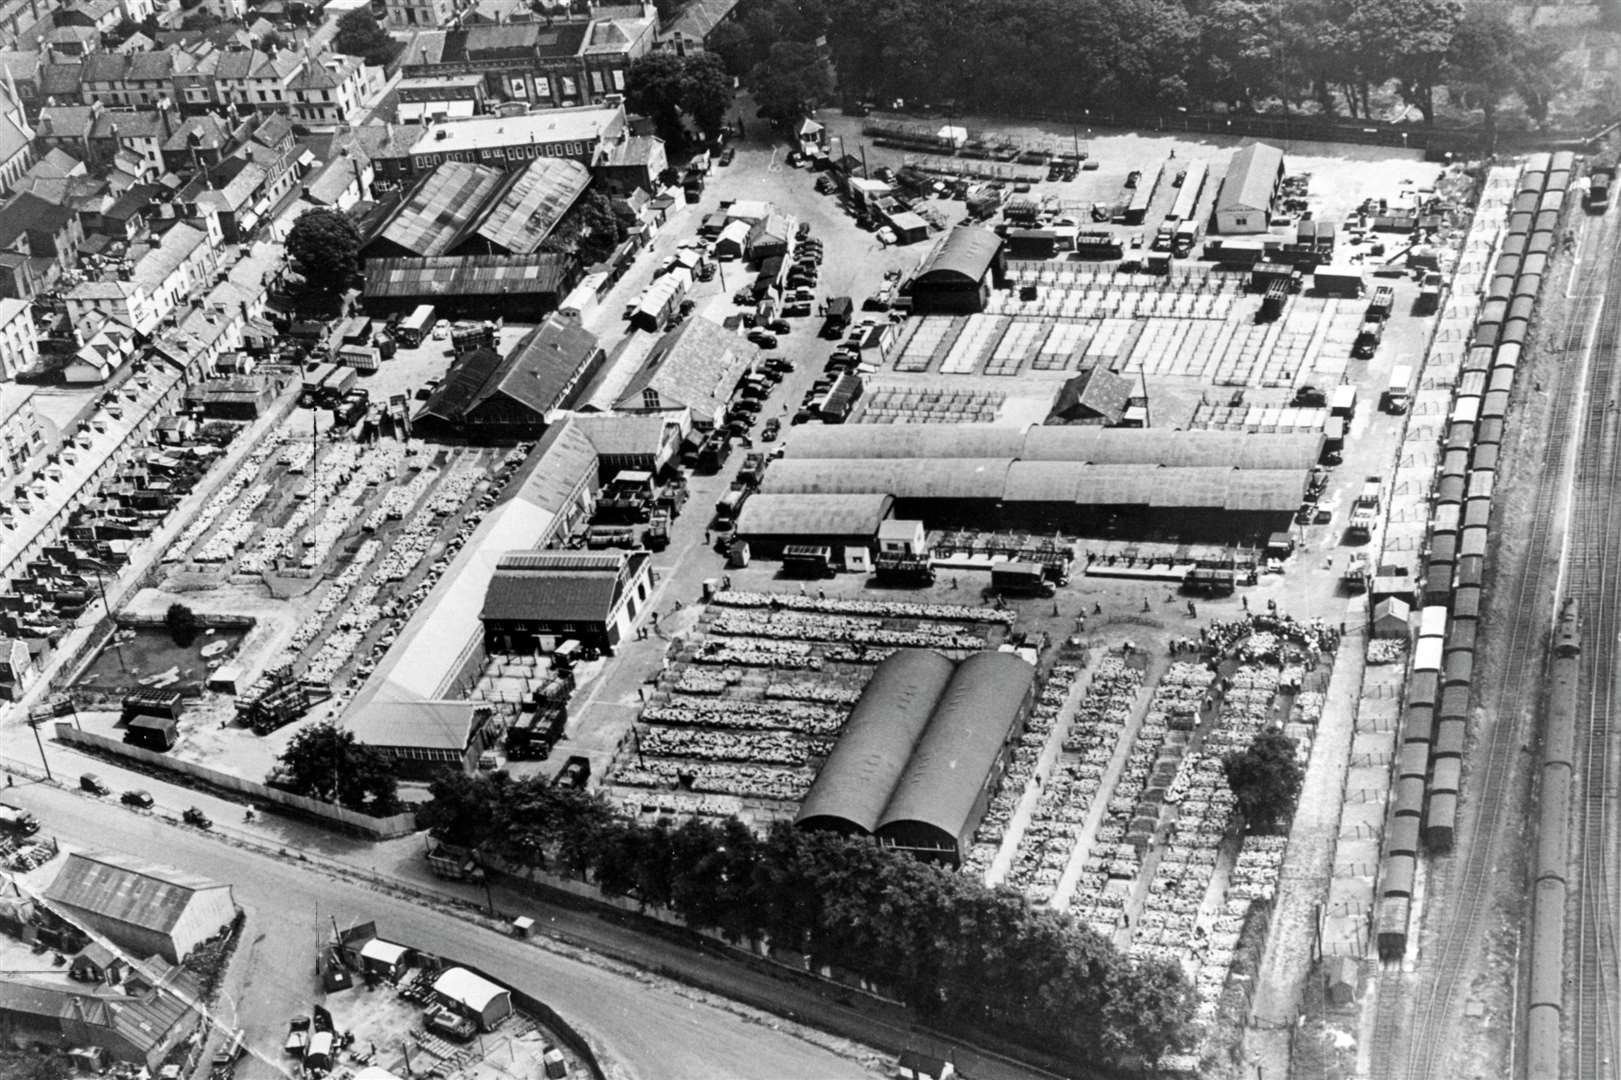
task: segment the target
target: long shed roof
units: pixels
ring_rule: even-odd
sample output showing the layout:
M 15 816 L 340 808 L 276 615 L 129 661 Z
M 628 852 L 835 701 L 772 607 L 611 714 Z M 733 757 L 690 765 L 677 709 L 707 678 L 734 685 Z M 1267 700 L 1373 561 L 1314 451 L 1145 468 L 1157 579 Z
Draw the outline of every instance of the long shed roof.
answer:
M 976 226 L 961 225 L 952 230 L 926 258 L 917 275 L 919 281 L 950 279 L 960 277 L 976 282 L 982 279 L 990 268 L 1002 246 L 1002 240 L 992 231 Z
M 439 165 L 416 187 L 383 228 L 380 237 L 417 256 L 424 257 L 444 255 L 462 239 L 470 224 L 505 180 L 501 170 L 464 162 L 448 161 Z
M 841 826 L 872 833 L 956 667 L 952 661 L 939 653 L 922 649 L 900 649 L 879 663 L 841 731 L 838 740 L 801 805 L 795 824 Z
M 175 926 L 196 892 L 230 886 L 173 868 L 118 854 L 101 852 L 72 853 L 44 894 L 47 900 L 94 912 L 126 924 L 165 933 Z
M 1024 700 L 1034 682 L 1035 668 L 1011 653 L 983 652 L 971 655 L 958 665 L 878 824 L 878 830 L 902 823 L 917 823 L 933 827 L 955 841 L 962 837 L 984 784 L 1014 726 Z
M 786 495 L 759 493 L 746 500 L 739 514 L 736 532 L 743 537 L 838 536 L 873 536 L 888 513 L 893 501 L 890 495 L 879 493 L 827 494 L 796 494 Z

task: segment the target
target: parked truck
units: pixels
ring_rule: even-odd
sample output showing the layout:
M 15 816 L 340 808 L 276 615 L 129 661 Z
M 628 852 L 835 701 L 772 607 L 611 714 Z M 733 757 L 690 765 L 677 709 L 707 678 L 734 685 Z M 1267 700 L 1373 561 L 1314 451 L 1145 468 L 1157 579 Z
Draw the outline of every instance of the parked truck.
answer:
M 1611 177 L 1605 172 L 1594 172 L 1590 177 L 1584 200 L 1585 207 L 1590 213 L 1601 214 L 1606 211 L 1610 200 Z
M 1349 526 L 1352 537 L 1367 538 L 1371 535 L 1376 525 L 1381 505 L 1382 483 L 1380 476 L 1367 476 L 1353 507 Z
M 1011 561 L 994 565 L 991 572 L 991 592 L 1001 595 L 1052 597 L 1055 593 L 1055 587 L 1048 579 L 1046 568 L 1040 563 Z
M 1393 367 L 1387 387 L 1381 398 L 1380 406 L 1383 411 L 1393 415 L 1405 414 L 1409 406 L 1413 371 L 1411 365 L 1399 364 Z
M 426 857 L 431 870 L 436 876 L 452 880 L 467 880 L 473 877 L 478 867 L 474 852 L 470 849 L 448 843 L 430 833 L 426 841 Z
M 30 812 L 8 804 L 0 803 L 0 831 L 18 837 L 30 836 L 39 831 L 40 826 L 38 820 Z

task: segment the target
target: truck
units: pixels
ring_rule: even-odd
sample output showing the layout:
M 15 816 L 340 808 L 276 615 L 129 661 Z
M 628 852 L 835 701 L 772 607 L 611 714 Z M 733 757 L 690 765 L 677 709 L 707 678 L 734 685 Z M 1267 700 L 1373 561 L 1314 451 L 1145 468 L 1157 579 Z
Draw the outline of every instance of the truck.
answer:
M 395 335 L 403 346 L 414 348 L 420 346 L 423 341 L 427 339 L 436 321 L 436 308 L 429 303 L 418 306 L 398 324 Z
M 746 487 L 737 486 L 730 489 L 717 502 L 715 508 L 715 520 L 722 524 L 732 524 L 737 518 L 743 505 L 749 496 L 750 490 Z
M 1184 258 L 1190 255 L 1197 241 L 1198 226 L 1195 221 L 1185 220 L 1177 223 L 1172 241 L 1172 253 L 1175 257 Z
M 1381 506 L 1382 480 L 1378 475 L 1365 477 L 1364 485 L 1354 504 L 1349 525 L 1350 532 L 1353 537 L 1367 538 L 1372 535 Z
M 1611 177 L 1605 172 L 1594 172 L 1589 178 L 1589 182 L 1584 199 L 1584 205 L 1588 212 L 1595 214 L 1603 214 L 1607 209 L 1610 199 Z
M 436 876 L 451 880 L 467 880 L 472 878 L 478 866 L 475 854 L 471 849 L 448 843 L 430 832 L 426 839 L 426 857 L 431 870 Z
M 1367 591 L 1371 577 L 1368 558 L 1364 552 L 1353 552 L 1341 576 L 1342 586 L 1353 595 Z
M 19 837 L 29 836 L 39 831 L 40 825 L 37 819 L 30 812 L 8 804 L 0 803 L 0 831 Z
M 833 555 L 831 547 L 824 545 L 786 545 L 783 552 L 782 568 L 784 574 L 803 577 L 829 577 L 834 574 Z
M 1370 359 L 1375 355 L 1382 340 L 1385 324 L 1383 320 L 1369 315 L 1362 323 L 1352 348 L 1352 357 L 1358 359 Z
M 826 315 L 820 334 L 824 339 L 840 340 L 849 327 L 854 307 L 852 299 L 848 296 L 832 297 L 828 302 Z
M 1151 251 L 1168 253 L 1172 251 L 1176 232 L 1176 223 L 1168 220 L 1159 225 L 1151 245 Z
M 873 564 L 878 582 L 885 584 L 932 586 L 936 578 L 936 573 L 931 559 L 926 555 L 879 552 Z
M 1036 562 L 1011 561 L 993 565 L 991 572 L 991 593 L 1002 595 L 1052 597 L 1055 593 L 1055 587 L 1048 579 L 1046 567 Z
M 1399 364 L 1393 367 L 1387 387 L 1381 397 L 1380 406 L 1383 411 L 1393 415 L 1401 415 L 1407 411 L 1410 401 L 1410 388 L 1414 372 L 1410 365 Z
M 1393 287 L 1381 285 L 1374 289 L 1373 294 L 1365 314 L 1365 321 L 1377 321 L 1382 322 L 1389 318 L 1393 311 L 1395 295 Z

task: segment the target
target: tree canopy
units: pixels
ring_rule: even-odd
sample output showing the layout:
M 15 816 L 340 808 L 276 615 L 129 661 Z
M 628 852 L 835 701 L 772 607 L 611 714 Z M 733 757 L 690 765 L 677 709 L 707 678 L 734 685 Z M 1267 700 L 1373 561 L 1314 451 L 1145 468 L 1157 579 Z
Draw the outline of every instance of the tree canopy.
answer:
M 332 46 L 339 52 L 348 55 L 361 57 L 368 64 L 382 66 L 390 62 L 401 47 L 375 19 L 368 8 L 360 8 L 348 12 L 339 18 Z
M 708 138 L 719 132 L 731 101 L 731 87 L 722 59 L 709 53 L 684 57 L 658 51 L 639 58 L 630 66 L 626 81 L 626 105 L 632 111 L 650 117 L 663 138 L 673 146 L 685 143 L 682 116 L 690 117 L 694 125 Z
M 715 35 L 714 50 L 734 73 L 774 94 L 784 79 L 767 59 L 778 44 L 815 45 L 822 34 L 843 94 L 953 105 L 961 111 L 1028 110 L 1034 106 L 1074 114 L 1093 109 L 1204 107 L 1294 110 L 1309 101 L 1317 111 L 1366 118 L 1383 117 L 1375 92 L 1386 89 L 1427 123 L 1435 120 L 1444 100 L 1450 110 L 1479 109 L 1490 124 L 1503 98 L 1517 94 L 1532 118 L 1546 117 L 1546 104 L 1560 84 L 1555 40 L 1502 13 L 1497 0 L 1466 5 L 1454 0 L 1041 0 L 762 0 Z
M 607 259 L 625 238 L 626 230 L 613 208 L 611 198 L 595 188 L 587 191 L 554 228 L 542 245 L 542 251 L 574 253 L 583 264 L 590 265 Z
M 1253 832 L 1268 832 L 1292 812 L 1303 785 L 1303 771 L 1296 758 L 1296 741 L 1277 730 L 1265 730 L 1255 736 L 1247 750 L 1228 754 L 1223 760 L 1224 770 L 1247 826 Z
M 378 815 L 393 813 L 397 806 L 396 781 L 389 758 L 374 748 L 357 743 L 353 733 L 326 722 L 308 727 L 295 735 L 279 759 L 280 767 L 273 775 L 279 785 L 293 792 L 350 809 Z
M 806 116 L 832 93 L 833 85 L 831 71 L 814 46 L 802 42 L 784 41 L 772 45 L 765 59 L 750 73 L 749 82 L 761 115 L 776 122 L 784 123 Z
M 339 294 L 347 290 L 359 266 L 360 235 L 355 223 L 340 211 L 324 208 L 313 208 L 303 212 L 295 221 L 286 238 L 285 249 L 295 268 L 306 280 L 313 289 Z
M 454 774 L 436 780 L 417 820 L 445 840 L 517 865 L 588 877 L 606 893 L 668 908 L 694 928 L 717 931 L 732 940 L 767 939 L 776 948 L 859 973 L 894 992 L 927 1022 L 995 1035 L 1072 1061 L 1079 1072 L 1138 1057 L 1151 1060 L 1188 1044 L 1192 999 L 1188 982 L 1174 964 L 1130 962 L 1099 936 L 1053 911 L 1036 908 L 1016 890 L 991 889 L 968 877 L 860 839 L 799 831 L 783 822 L 762 838 L 737 819 L 646 825 L 624 819 L 598 795 L 505 776 Z

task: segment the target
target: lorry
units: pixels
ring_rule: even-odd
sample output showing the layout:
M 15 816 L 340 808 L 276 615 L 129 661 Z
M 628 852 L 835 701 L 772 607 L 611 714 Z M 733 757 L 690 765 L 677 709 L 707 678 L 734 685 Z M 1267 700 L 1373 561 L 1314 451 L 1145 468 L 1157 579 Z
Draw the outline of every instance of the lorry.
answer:
M 8 804 L 0 803 L 0 831 L 16 836 L 29 836 L 39 831 L 40 826 L 38 821 L 30 812 Z
M 475 855 L 471 849 L 448 843 L 430 832 L 426 840 L 426 857 L 431 870 L 436 876 L 451 880 L 468 880 L 474 877 L 475 871 L 479 869 Z
M 820 334 L 824 339 L 837 340 L 842 338 L 849 326 L 854 308 L 852 299 L 848 296 L 832 297 L 828 302 L 826 314 Z
M 1414 372 L 1410 365 L 1398 364 L 1393 367 L 1387 387 L 1381 397 L 1380 406 L 1383 411 L 1393 415 L 1401 415 L 1407 411 L 1410 401 L 1410 388 Z
M 1394 306 L 1395 291 L 1391 286 L 1380 285 L 1375 288 L 1371 299 L 1365 314 L 1365 321 L 1376 321 L 1383 322 L 1391 316 Z
M 823 545 L 786 545 L 783 552 L 782 568 L 784 574 L 803 577 L 829 577 L 834 575 L 833 555 L 831 547 Z
M 730 489 L 717 502 L 715 508 L 715 520 L 725 526 L 735 522 L 750 493 L 747 487 L 738 486 Z
M 874 568 L 877 579 L 880 583 L 889 584 L 922 586 L 931 585 L 936 581 L 936 573 L 931 559 L 926 555 L 880 552 L 875 559 Z
M 428 337 L 436 320 L 436 313 L 434 305 L 424 304 L 418 306 L 398 324 L 394 334 L 404 346 L 412 348 L 420 346 Z
M 1352 537 L 1368 538 L 1374 530 L 1381 505 L 1382 481 L 1378 475 L 1366 476 L 1363 487 L 1353 506 L 1349 527 Z
M 1179 258 L 1185 258 L 1190 255 L 1197 241 L 1198 226 L 1193 220 L 1184 220 L 1176 224 L 1171 247 L 1172 254 Z
M 1607 209 L 1610 199 L 1611 178 L 1606 172 L 1594 172 L 1589 178 L 1589 182 L 1584 199 L 1584 206 L 1591 214 L 1603 214 Z
M 1341 576 L 1341 582 L 1346 591 L 1353 594 L 1357 594 L 1367 591 L 1371 577 L 1368 558 L 1365 553 L 1356 552 L 1351 555 Z
M 991 593 L 1002 595 L 1052 597 L 1055 593 L 1055 587 L 1048 579 L 1046 568 L 1038 562 L 1010 561 L 993 565 L 991 572 Z
M 1381 343 L 1385 325 L 1383 320 L 1370 315 L 1364 319 L 1353 345 L 1352 356 L 1358 359 L 1369 359 L 1373 357 Z

